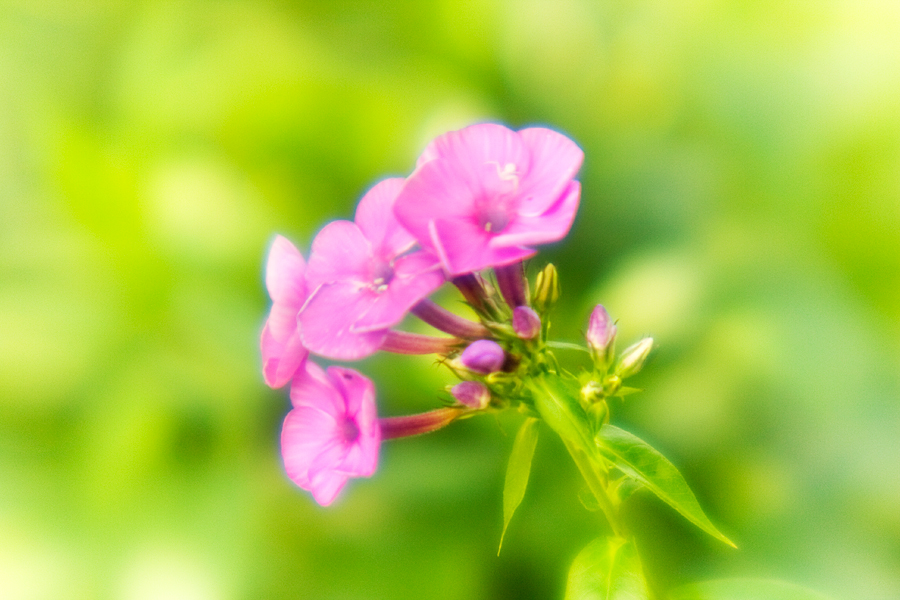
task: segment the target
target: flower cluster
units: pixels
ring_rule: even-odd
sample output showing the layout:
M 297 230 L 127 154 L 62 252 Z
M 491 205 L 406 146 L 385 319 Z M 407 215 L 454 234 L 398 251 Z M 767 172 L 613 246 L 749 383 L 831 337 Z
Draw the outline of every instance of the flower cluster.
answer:
M 308 261 L 289 241 L 278 235 L 270 249 L 265 282 L 273 304 L 260 339 L 265 382 L 274 389 L 290 383 L 293 408 L 285 419 L 281 442 L 286 470 L 291 479 L 324 506 L 332 502 L 350 477 L 370 476 L 376 468 L 380 440 L 432 431 L 468 414 L 507 404 L 520 392 L 523 370 L 534 369 L 535 349 L 546 333 L 546 314 L 559 294 L 553 265 L 542 271 L 531 294 L 521 262 L 535 254 L 534 246 L 559 240 L 568 233 L 578 208 L 581 186 L 575 178 L 584 157 L 580 148 L 566 136 L 542 127 L 513 131 L 499 124 L 479 124 L 440 136 L 427 146 L 410 177 L 384 179 L 360 199 L 353 221 L 333 221 L 314 237 Z M 461 381 L 449 390 L 453 400 L 445 407 L 416 415 L 377 419 L 373 382 L 352 369 L 333 366 L 324 370 L 308 358 L 310 354 L 333 360 L 359 360 L 380 350 L 408 354 L 437 353 Z M 448 281 L 455 285 L 479 317 L 479 322 L 463 319 L 428 300 L 428 296 Z M 409 312 L 450 336 L 424 336 L 394 329 Z

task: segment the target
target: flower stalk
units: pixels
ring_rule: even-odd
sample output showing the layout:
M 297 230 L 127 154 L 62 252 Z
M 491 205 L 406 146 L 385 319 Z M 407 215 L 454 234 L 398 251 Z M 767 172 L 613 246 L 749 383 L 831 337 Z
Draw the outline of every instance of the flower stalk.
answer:
M 459 417 L 466 409 L 462 407 L 445 407 L 422 413 L 403 416 L 379 418 L 379 423 L 381 431 L 381 436 L 383 440 L 415 436 L 435 431 L 448 425 Z
M 455 338 L 443 338 L 394 330 L 390 330 L 381 345 L 381 350 L 399 354 L 413 355 L 436 354 L 448 354 L 458 345 L 459 340 Z
M 411 312 L 426 323 L 439 330 L 459 338 L 470 339 L 489 338 L 491 334 L 489 330 L 483 325 L 461 317 L 442 307 L 429 299 L 424 299 L 412 308 Z

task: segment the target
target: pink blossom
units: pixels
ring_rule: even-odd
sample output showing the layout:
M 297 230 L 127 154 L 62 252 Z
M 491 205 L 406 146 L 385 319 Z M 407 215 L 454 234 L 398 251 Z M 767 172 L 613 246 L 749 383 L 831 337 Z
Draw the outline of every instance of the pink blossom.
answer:
M 404 180 L 399 177 L 381 181 L 365 194 L 358 205 L 354 222 L 334 221 L 325 226 L 314 239 L 306 277 L 308 288 L 314 291 L 300 313 L 302 342 L 312 351 L 330 358 L 348 360 L 359 359 L 378 350 L 390 327 L 400 322 L 410 308 L 445 282 L 439 262 L 433 254 L 421 250 L 409 252 L 416 241 L 399 223 L 393 215 L 392 206 Z
M 266 323 L 262 332 L 260 342 L 263 365 L 263 372 L 266 383 L 273 388 L 281 387 L 287 383 L 308 355 L 308 351 L 302 346 L 298 329 L 298 313 L 307 296 L 304 276 L 306 269 L 306 264 L 301 254 L 288 240 L 281 236 L 277 236 L 270 250 L 266 271 L 266 285 L 273 303 Z
M 285 418 L 281 439 L 282 453 L 287 474 L 298 486 L 311 492 L 318 503 L 326 507 L 335 499 L 350 477 L 369 477 L 376 471 L 381 434 L 375 407 L 375 388 L 370 380 L 354 370 L 333 366 L 324 371 L 317 365 L 308 360 L 304 368 L 298 371 L 291 388 L 292 409 Z
M 583 151 L 567 137 L 546 128 L 529 128 L 516 132 L 497 124 L 479 124 L 441 136 L 431 142 L 419 159 L 416 170 L 409 178 L 397 197 L 395 210 L 398 220 L 423 246 L 435 252 L 448 273 L 454 275 L 473 272 L 487 267 L 509 265 L 535 254 L 530 246 L 559 240 L 567 234 L 573 221 L 580 199 L 580 184 L 574 178 L 582 163 Z

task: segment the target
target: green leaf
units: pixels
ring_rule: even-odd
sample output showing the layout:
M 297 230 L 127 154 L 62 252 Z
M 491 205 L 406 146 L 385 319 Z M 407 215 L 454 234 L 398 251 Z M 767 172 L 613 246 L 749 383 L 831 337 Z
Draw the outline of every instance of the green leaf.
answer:
M 562 439 L 575 443 L 581 448 L 588 450 L 592 449 L 591 438 L 588 428 L 588 418 L 577 399 L 579 394 L 577 381 L 564 380 L 559 377 L 546 376 L 538 379 L 531 380 L 530 384 L 534 395 L 535 407 L 549 427 L 555 431 Z
M 514 441 L 505 479 L 503 504 L 504 514 L 504 523 L 498 553 L 499 554 L 503 539 L 512 516 L 524 497 L 530 473 L 532 460 L 538 436 L 539 419 L 530 417 L 525 420 L 519 430 Z
M 645 442 L 630 433 L 608 424 L 603 426 L 597 436 L 596 441 L 601 453 L 624 473 L 645 486 L 690 521 L 709 534 L 732 547 L 737 547 L 713 525 L 704 513 L 680 472 L 661 454 Z
M 724 579 L 719 580 L 697 583 L 678 588 L 670 592 L 667 600 L 829 600 L 828 598 L 810 590 L 788 583 L 776 581 L 745 579 Z
M 626 396 L 638 393 L 645 391 L 640 388 L 636 388 L 632 387 L 622 386 L 612 396 L 623 398 Z
M 650 598 L 640 559 L 633 541 L 617 537 L 596 539 L 580 552 L 570 567 L 565 600 L 645 600 Z
M 601 508 L 595 496 L 588 486 L 585 485 L 580 488 L 577 494 L 578 499 L 587 510 L 593 512 L 601 510 Z

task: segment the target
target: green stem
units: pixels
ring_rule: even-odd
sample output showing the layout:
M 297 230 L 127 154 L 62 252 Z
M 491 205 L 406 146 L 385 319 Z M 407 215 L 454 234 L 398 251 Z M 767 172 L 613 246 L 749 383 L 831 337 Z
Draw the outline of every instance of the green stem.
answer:
M 583 346 L 575 343 L 563 342 L 550 341 L 546 343 L 547 346 L 552 348 L 574 350 L 583 352 L 590 353 L 590 350 Z
M 534 380 L 531 387 L 534 394 L 535 407 L 545 422 L 560 436 L 587 484 L 607 518 L 614 533 L 621 537 L 625 537 L 623 533 L 624 528 L 618 517 L 618 512 L 607 491 L 607 486 L 597 464 L 600 457 L 592 458 L 593 438 L 588 417 L 578 399 L 558 377 L 548 374 L 543 377 Z
M 618 513 L 606 491 L 606 486 L 596 471 L 595 465 L 590 459 L 585 452 L 568 440 L 563 439 L 565 445 L 588 486 L 595 497 L 600 507 L 607 519 L 614 534 L 624 539 L 625 535 L 623 528 L 618 518 Z

